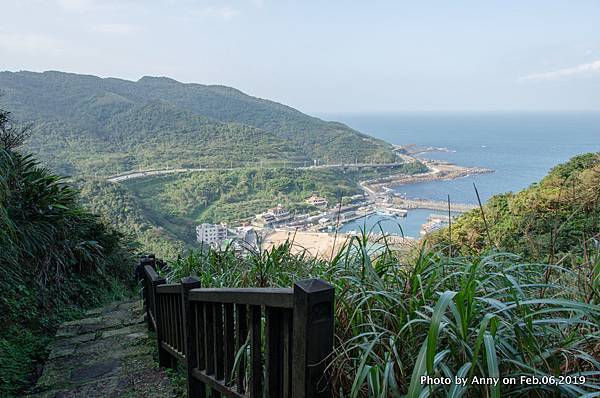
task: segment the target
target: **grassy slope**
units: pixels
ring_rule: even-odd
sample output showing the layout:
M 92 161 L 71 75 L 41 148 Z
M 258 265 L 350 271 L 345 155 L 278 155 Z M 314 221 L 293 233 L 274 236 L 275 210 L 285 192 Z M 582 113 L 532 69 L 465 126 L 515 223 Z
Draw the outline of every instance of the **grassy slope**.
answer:
M 138 243 L 142 252 L 155 254 L 166 259 L 174 259 L 182 252 L 186 244 L 193 244 L 193 234 L 182 232 L 177 220 L 173 220 L 164 227 L 156 221 L 157 216 L 135 193 L 123 186 L 99 179 L 95 180 L 80 181 L 78 184 L 81 190 L 82 199 L 86 207 L 101 215 L 102 219 Z M 174 231 L 170 231 L 167 227 L 174 224 L 178 227 Z
M 274 134 L 244 125 L 214 121 L 176 108 L 165 102 L 153 102 L 110 116 L 102 127 L 94 127 L 87 123 L 74 124 L 65 121 L 36 123 L 29 148 L 45 157 L 52 166 L 73 175 L 92 174 L 107 175 L 142 168 L 229 166 L 253 162 L 289 159 L 304 162 L 306 157 Z
M 593 239 L 600 240 L 600 153 L 590 154 L 578 156 L 556 167 L 541 181 L 520 192 L 496 195 L 487 202 L 483 207 L 488 226 L 487 230 L 479 209 L 474 210 L 462 216 L 453 224 L 452 233 L 455 249 L 466 254 L 476 253 L 487 249 L 490 245 L 537 260 L 554 262 L 561 259 L 577 261 L 594 243 Z M 432 242 L 449 243 L 447 229 L 433 236 Z

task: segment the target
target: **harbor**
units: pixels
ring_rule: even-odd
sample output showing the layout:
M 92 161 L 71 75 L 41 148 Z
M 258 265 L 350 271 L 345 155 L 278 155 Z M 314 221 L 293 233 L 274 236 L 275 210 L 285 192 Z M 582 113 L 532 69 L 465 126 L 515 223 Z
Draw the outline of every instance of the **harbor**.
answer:
M 490 169 L 458 166 L 445 161 L 421 160 L 429 168 L 428 172 L 415 175 L 399 175 L 361 182 L 360 186 L 364 195 L 354 195 L 338 205 L 330 206 L 324 199 L 314 195 L 306 201 L 311 204 L 318 204 L 320 211 L 309 214 L 292 215 L 280 209 L 272 209 L 264 215 L 257 215 L 258 227 L 274 229 L 291 233 L 323 234 L 324 242 L 328 241 L 326 237 L 330 234 L 351 236 L 363 233 L 375 234 L 382 233 L 402 239 L 419 239 L 447 225 L 452 218 L 477 208 L 472 204 L 414 198 L 409 198 L 396 191 L 402 185 L 434 180 L 454 179 L 473 174 L 494 172 Z M 407 150 L 397 146 L 397 151 L 405 161 L 417 161 L 413 156 L 415 152 L 422 153 L 433 150 L 438 151 L 448 150 L 444 148 L 411 148 Z M 316 245 L 308 238 L 306 244 Z M 266 218 L 270 223 L 259 222 Z
M 363 231 L 369 233 L 383 233 L 404 237 L 419 238 L 442 227 L 447 224 L 448 216 L 455 217 L 467 211 L 474 209 L 474 205 L 458 203 L 450 203 L 450 209 L 447 202 L 401 198 L 397 193 L 385 192 L 369 196 L 355 195 L 349 204 L 325 208 L 320 211 L 309 214 L 291 214 L 280 207 L 274 208 L 263 214 L 258 215 L 253 222 L 254 226 L 263 229 L 272 229 L 318 233 L 359 234 Z
M 395 146 L 396 154 L 406 163 L 419 161 L 428 167 L 426 172 L 412 175 L 400 174 L 360 182 L 359 186 L 364 193 L 342 198 L 339 203 L 331 203 L 318 192 L 313 192 L 304 202 L 313 209 L 303 212 L 292 211 L 280 204 L 243 221 L 241 226 L 234 230 L 230 230 L 224 225 L 204 225 L 202 231 L 212 237 L 219 236 L 212 231 L 221 231 L 225 238 L 220 240 L 227 241 L 233 238 L 249 243 L 250 229 L 266 248 L 273 247 L 288 241 L 293 242 L 294 250 L 307 251 L 312 255 L 324 258 L 338 250 L 354 236 L 366 234 L 372 237 L 386 235 L 386 240 L 399 249 L 412 247 L 422 238 L 448 225 L 454 217 L 477 208 L 473 204 L 408 197 L 400 192 L 403 185 L 439 180 L 451 180 L 475 174 L 492 173 L 491 169 L 460 166 L 444 161 L 415 158 L 415 154 L 421 154 L 433 151 L 450 151 L 445 148 L 430 147 L 424 148 Z M 199 234 L 198 241 L 207 240 Z M 220 244 L 219 240 L 210 244 Z

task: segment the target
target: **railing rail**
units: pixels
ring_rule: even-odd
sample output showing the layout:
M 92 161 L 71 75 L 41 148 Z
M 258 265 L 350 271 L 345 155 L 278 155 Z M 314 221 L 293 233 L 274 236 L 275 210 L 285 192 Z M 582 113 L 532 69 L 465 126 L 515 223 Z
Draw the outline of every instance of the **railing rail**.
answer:
M 334 288 L 322 280 L 314 279 L 299 281 L 291 288 L 201 288 L 198 280 L 192 277 L 182 279 L 181 283 L 168 283 L 156 273 L 154 257 L 143 257 L 139 265 L 143 268 L 144 298 L 149 329 L 156 332 L 160 366 L 174 368 L 180 361 L 187 371 L 188 397 L 224 396 L 231 397 L 292 397 L 296 398 L 331 397 L 331 391 L 326 374 L 327 366 L 333 351 L 333 332 Z

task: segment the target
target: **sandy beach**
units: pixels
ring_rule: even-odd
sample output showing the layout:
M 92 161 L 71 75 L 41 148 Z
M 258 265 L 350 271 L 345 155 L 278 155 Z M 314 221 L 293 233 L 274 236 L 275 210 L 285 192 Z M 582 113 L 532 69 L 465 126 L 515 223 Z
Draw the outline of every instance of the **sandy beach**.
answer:
M 307 252 L 312 256 L 328 260 L 339 251 L 344 244 L 350 241 L 352 234 L 337 233 L 337 238 L 334 233 L 318 232 L 296 231 L 280 230 L 280 229 L 268 234 L 265 238 L 264 248 L 269 250 L 276 246 L 283 244 L 287 240 L 293 241 L 293 247 L 292 252 L 296 254 Z M 417 240 L 410 238 L 405 238 L 393 236 L 387 237 L 388 243 L 399 248 L 403 248 L 414 247 Z
M 284 230 L 276 230 L 265 237 L 265 248 L 269 250 L 275 246 L 283 244 L 287 240 L 293 241 L 293 247 L 292 252 L 298 254 L 307 251 L 311 256 L 325 259 L 329 259 L 333 253 L 337 253 L 345 242 L 349 239 L 348 235 L 342 234 L 338 234 L 336 239 L 334 234 L 322 232 L 290 231 Z

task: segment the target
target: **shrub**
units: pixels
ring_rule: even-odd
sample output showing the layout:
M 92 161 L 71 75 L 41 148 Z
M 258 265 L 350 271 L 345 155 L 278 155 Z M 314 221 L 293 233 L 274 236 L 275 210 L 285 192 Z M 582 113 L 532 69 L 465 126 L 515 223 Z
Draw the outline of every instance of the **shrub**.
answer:
M 365 233 L 355 237 L 330 261 L 312 259 L 302 254 L 292 255 L 293 240 L 269 251 L 249 251 L 245 257 L 237 257 L 231 249 L 193 252 L 173 263 L 168 276 L 174 280 L 194 273 L 205 287 L 279 286 L 288 287 L 301 278 L 320 277 L 336 287 L 335 355 L 328 374 L 339 397 L 501 396 L 541 396 L 556 395 L 577 397 L 587 392 L 597 391 L 600 374 L 599 350 L 600 316 L 598 281 L 600 261 L 597 255 L 588 264 L 588 269 L 577 272 L 560 266 L 522 262 L 515 254 L 493 252 L 469 257 L 447 257 L 440 248 L 428 249 L 424 245 L 407 257 L 401 257 L 389 247 L 384 236 L 376 239 Z M 515 385 L 421 385 L 421 375 L 449 377 L 517 377 Z M 585 384 L 528 385 L 519 383 L 519 376 L 554 376 L 585 375 Z
M 77 192 L 69 187 L 62 179 L 41 166 L 29 155 L 20 154 L 12 145 L 0 145 L 0 290 L 0 358 L 0 396 L 11 396 L 22 390 L 31 381 L 36 362 L 43 359 L 45 343 L 61 321 L 78 313 L 84 307 L 98 304 L 110 293 L 127 283 L 131 273 L 131 253 L 119 234 L 112 231 L 80 206 Z

